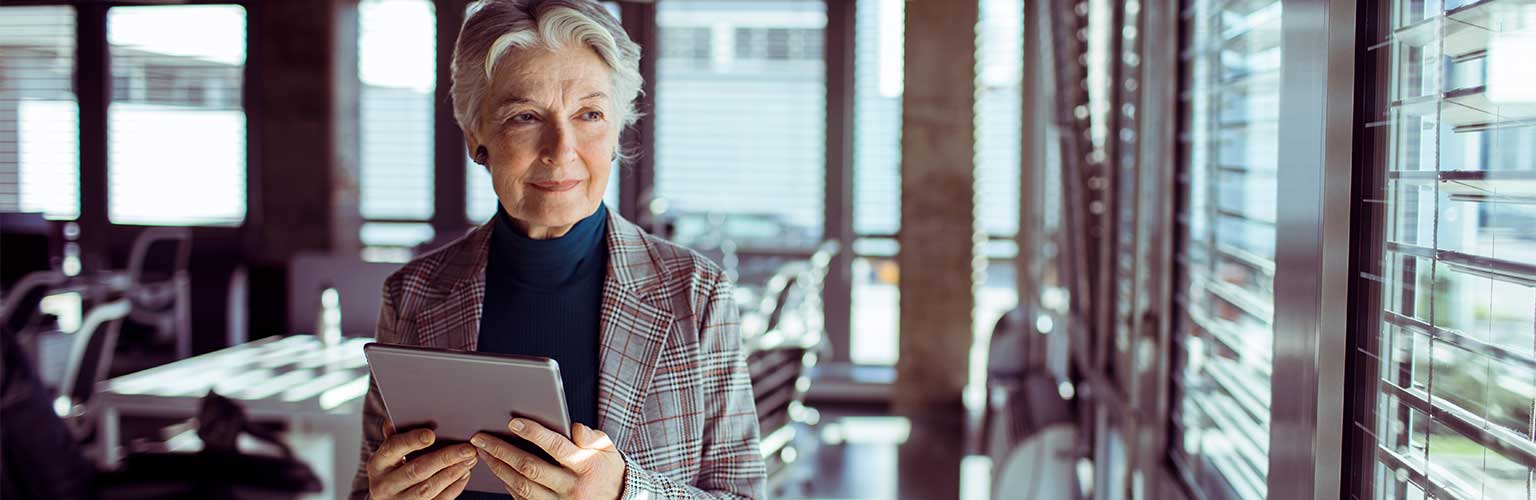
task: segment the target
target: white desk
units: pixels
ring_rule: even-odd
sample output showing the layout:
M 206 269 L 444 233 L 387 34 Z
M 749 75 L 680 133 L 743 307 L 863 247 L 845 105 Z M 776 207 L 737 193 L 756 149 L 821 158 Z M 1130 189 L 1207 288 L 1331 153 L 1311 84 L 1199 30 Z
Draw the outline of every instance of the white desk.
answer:
M 350 338 L 329 349 L 315 336 L 298 335 L 286 337 L 271 337 L 179 361 L 102 382 L 94 399 L 101 412 L 97 439 L 105 466 L 114 467 L 121 458 L 119 420 L 124 415 L 195 418 L 201 401 L 210 390 L 239 402 L 252 420 L 281 420 L 290 424 L 290 432 L 330 435 L 333 459 L 327 475 L 323 464 L 311 464 L 323 478 L 327 477 L 323 498 L 346 498 L 357 463 L 361 443 L 360 416 L 368 385 L 368 370 L 362 347 L 370 338 Z

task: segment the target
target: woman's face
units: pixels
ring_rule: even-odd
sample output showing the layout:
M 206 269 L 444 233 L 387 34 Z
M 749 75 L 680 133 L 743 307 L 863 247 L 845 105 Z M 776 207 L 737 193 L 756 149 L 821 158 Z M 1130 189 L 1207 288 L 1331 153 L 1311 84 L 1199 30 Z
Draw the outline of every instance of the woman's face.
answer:
M 604 195 L 618 141 L 620 117 L 614 105 L 611 71 L 593 49 L 583 46 L 553 51 L 535 49 L 510 52 L 499 62 L 482 108 L 478 131 L 465 131 L 472 156 L 479 145 L 487 148 L 487 164 L 500 204 L 534 238 L 562 236 L 569 227 L 595 211 Z

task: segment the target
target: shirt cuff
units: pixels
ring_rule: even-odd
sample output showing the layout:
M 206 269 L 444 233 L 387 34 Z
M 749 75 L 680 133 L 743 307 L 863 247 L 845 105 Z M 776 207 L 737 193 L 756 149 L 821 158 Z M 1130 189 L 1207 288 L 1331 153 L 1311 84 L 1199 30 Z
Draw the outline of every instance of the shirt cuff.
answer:
M 655 493 L 656 487 L 649 472 L 643 469 L 626 454 L 621 454 L 625 463 L 625 468 L 622 492 L 620 496 L 620 500 L 657 500 Z

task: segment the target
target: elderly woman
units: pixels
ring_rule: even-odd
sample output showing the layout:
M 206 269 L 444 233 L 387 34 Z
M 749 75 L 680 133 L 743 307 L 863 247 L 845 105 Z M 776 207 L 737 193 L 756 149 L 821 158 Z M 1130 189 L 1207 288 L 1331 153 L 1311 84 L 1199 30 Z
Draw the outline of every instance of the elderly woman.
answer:
M 547 451 L 556 461 L 548 462 L 487 434 L 415 457 L 407 454 L 430 447 L 436 437 L 427 429 L 393 434 L 376 386 L 369 391 L 363 418 L 363 462 L 353 484 L 353 498 L 455 498 L 464 491 L 473 464 L 484 461 L 512 495 L 524 499 L 763 498 L 765 471 L 759 451 L 759 430 L 729 282 L 717 266 L 691 251 L 651 235 L 607 209 L 601 202 L 622 129 L 637 119 L 633 104 L 640 90 L 639 48 L 596 0 L 486 0 L 474 7 L 465 21 L 452 58 L 452 105 L 473 159 L 489 170 L 501 209 L 493 219 L 454 243 L 410 262 L 386 281 L 377 341 L 462 350 L 546 356 L 559 361 L 573 431 L 570 439 L 523 418 L 507 422 L 508 430 Z

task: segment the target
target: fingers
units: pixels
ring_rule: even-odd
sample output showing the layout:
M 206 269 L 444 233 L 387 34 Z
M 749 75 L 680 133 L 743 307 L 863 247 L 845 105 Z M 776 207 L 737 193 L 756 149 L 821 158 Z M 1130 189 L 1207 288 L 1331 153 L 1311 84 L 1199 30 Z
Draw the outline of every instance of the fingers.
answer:
M 389 496 L 408 491 L 428 481 L 442 471 L 475 459 L 474 447 L 466 445 L 455 445 L 412 459 L 384 476 L 379 485 L 379 489 L 383 496 Z M 430 498 L 437 493 L 425 495 L 419 498 Z M 451 479 L 444 483 L 452 483 Z
M 511 466 L 493 456 L 484 456 L 483 458 L 491 470 L 503 483 L 510 495 L 522 500 L 558 500 L 558 495 L 548 487 L 526 477 Z M 482 449 L 479 453 L 488 453 Z
M 392 423 L 386 418 L 381 424 L 381 431 L 383 436 L 387 439 L 395 434 L 395 428 Z
M 592 450 L 605 450 L 614 448 L 615 445 L 609 436 L 604 432 L 588 427 L 584 424 L 576 423 L 572 430 L 572 435 L 574 443 L 580 448 Z
M 547 487 L 556 492 L 568 492 L 575 485 L 576 477 L 572 472 L 562 467 L 550 464 L 541 458 L 492 436 L 483 434 L 478 434 L 471 439 L 484 455 L 481 457 L 489 464 L 501 463 L 506 465 L 520 476 Z
M 470 478 L 470 473 L 466 472 L 464 476 L 445 489 L 434 498 L 434 500 L 452 500 L 457 498 L 462 494 L 468 483 Z
M 513 433 L 531 442 L 542 449 L 559 462 L 568 467 L 579 466 L 577 452 L 582 451 L 575 444 L 560 434 L 550 430 L 540 424 L 527 419 L 515 418 L 510 421 L 508 427 Z
M 435 435 L 431 430 L 420 429 L 402 434 L 395 434 L 386 439 L 379 447 L 369 461 L 368 466 L 368 471 L 371 477 L 384 475 L 400 464 L 409 453 L 426 448 L 435 441 Z
M 452 485 L 462 480 L 467 483 L 467 478 L 475 463 L 474 458 L 467 462 L 461 462 L 437 472 L 428 479 L 418 484 L 408 491 L 409 497 L 419 499 L 435 499 Z

